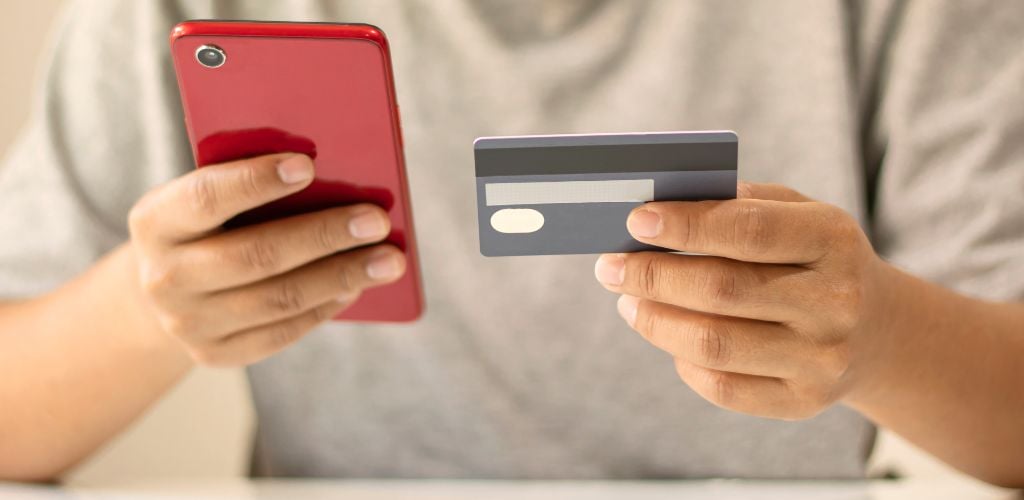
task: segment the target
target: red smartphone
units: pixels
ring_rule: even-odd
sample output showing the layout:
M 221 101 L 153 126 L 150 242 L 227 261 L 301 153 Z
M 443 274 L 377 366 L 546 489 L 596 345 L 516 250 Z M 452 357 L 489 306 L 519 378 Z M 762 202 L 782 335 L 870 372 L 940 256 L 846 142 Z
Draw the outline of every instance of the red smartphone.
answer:
M 315 181 L 304 190 L 236 217 L 229 225 L 246 225 L 342 205 L 368 202 L 387 209 L 393 229 L 386 240 L 404 251 L 408 262 L 406 275 L 395 283 L 365 291 L 359 300 L 334 319 L 362 321 L 413 321 L 423 313 L 423 297 L 388 43 L 382 31 L 372 25 L 354 24 L 210 21 L 189 21 L 176 25 L 169 40 L 182 100 L 187 131 L 198 167 L 249 157 L 282 152 L 305 153 L 315 160 Z

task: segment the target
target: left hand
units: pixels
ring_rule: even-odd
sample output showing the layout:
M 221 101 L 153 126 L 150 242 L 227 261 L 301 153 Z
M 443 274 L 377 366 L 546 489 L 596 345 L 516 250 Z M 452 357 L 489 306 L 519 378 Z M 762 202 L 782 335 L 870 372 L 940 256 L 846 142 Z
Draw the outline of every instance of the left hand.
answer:
M 635 239 L 648 244 L 705 255 L 683 255 L 655 252 L 601 255 L 595 270 L 598 280 L 611 291 L 623 294 L 617 306 L 624 319 L 650 343 L 674 356 L 678 376 L 700 395 L 720 407 L 761 416 L 786 419 L 810 418 L 862 386 L 884 349 L 883 321 L 885 264 L 874 252 L 866 236 L 851 216 L 835 206 L 817 202 L 780 185 L 741 184 L 737 200 L 692 202 L 650 202 L 632 211 L 626 226 Z

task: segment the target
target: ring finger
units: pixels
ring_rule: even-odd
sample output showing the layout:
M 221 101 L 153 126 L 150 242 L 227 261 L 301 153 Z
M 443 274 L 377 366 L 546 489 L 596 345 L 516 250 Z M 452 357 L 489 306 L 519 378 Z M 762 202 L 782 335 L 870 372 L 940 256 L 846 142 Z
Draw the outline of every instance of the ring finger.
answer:
M 388 245 L 379 245 L 326 258 L 287 273 L 253 284 L 208 295 L 205 300 L 209 321 L 214 323 L 208 331 L 231 332 L 293 317 L 333 300 L 349 302 L 366 288 L 385 284 L 397 280 L 405 271 L 405 256 L 395 247 Z
M 781 324 L 747 319 L 707 314 L 626 295 L 619 298 L 619 312 L 633 328 L 652 344 L 676 357 L 702 367 L 722 371 L 781 378 L 793 378 L 801 372 L 801 360 L 813 358 L 808 345 L 794 332 Z

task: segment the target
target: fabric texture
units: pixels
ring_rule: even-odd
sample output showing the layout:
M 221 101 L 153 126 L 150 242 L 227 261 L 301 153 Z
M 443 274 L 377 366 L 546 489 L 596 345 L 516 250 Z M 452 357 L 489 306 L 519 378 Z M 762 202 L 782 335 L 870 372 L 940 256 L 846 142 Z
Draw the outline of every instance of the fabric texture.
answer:
M 1024 298 L 1024 55 L 1024 4 L 1015 2 L 757 1 L 466 0 L 257 2 L 84 0 L 71 5 L 55 43 L 30 124 L 0 169 L 0 298 L 13 299 L 45 293 L 81 272 L 127 237 L 125 214 L 145 191 L 193 168 L 166 41 L 172 25 L 184 19 L 206 18 L 365 22 L 381 26 L 391 40 L 427 297 L 427 315 L 418 323 L 403 326 L 336 324 L 324 326 L 287 351 L 249 369 L 259 422 L 253 468 L 256 475 L 357 477 L 558 478 L 687 478 L 692 477 L 861 478 L 875 432 L 869 422 L 841 405 L 804 422 L 780 422 L 727 412 L 703 401 L 677 378 L 670 359 L 630 331 L 615 312 L 614 297 L 593 281 L 593 256 L 484 258 L 477 251 L 471 141 L 477 136 L 663 130 L 732 129 L 740 136 L 740 178 L 778 182 L 845 209 L 862 221 L 882 256 L 926 278 L 979 297 L 1010 300 Z

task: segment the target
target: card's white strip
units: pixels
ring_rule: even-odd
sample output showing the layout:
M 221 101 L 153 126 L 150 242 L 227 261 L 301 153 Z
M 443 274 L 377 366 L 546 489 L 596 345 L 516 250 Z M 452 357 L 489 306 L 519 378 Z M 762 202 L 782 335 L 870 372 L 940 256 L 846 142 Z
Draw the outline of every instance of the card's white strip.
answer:
M 486 206 L 532 205 L 544 204 L 630 202 L 645 202 L 654 200 L 654 179 L 630 179 L 624 180 L 540 182 L 506 183 L 495 183 L 485 184 Z

